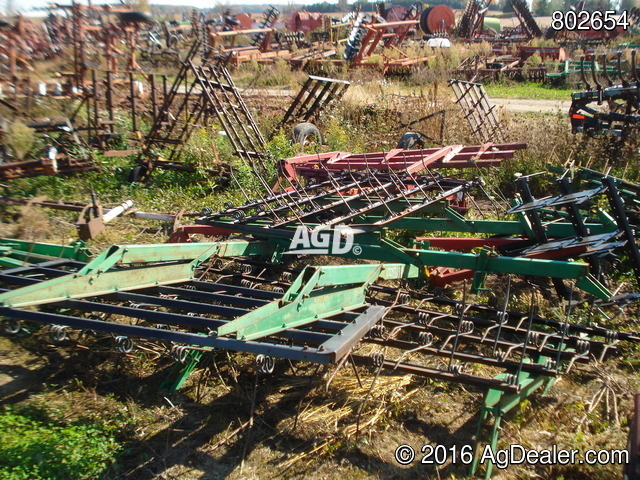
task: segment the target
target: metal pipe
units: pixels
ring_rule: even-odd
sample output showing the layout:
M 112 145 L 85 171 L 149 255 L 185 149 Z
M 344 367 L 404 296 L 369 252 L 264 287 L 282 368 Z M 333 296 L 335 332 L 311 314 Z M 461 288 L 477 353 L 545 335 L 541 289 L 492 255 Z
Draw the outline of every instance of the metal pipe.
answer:
M 114 219 L 118 216 L 124 213 L 133 206 L 133 200 L 126 200 L 126 201 L 115 207 L 109 210 L 103 214 L 103 222 L 106 223 Z

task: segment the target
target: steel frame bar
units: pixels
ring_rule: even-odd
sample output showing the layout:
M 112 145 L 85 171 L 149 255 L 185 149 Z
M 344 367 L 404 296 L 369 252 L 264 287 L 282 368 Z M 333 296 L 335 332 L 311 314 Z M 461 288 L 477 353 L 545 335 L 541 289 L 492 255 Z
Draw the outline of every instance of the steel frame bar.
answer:
M 578 287 L 599 298 L 608 299 L 612 294 L 594 277 L 589 272 L 589 265 L 581 263 L 537 258 L 503 257 L 484 253 L 480 255 L 415 248 L 406 248 L 383 239 L 367 237 L 367 242 L 362 241 L 365 237 L 358 235 L 355 240 L 360 252 L 356 255 L 351 251 L 341 255 L 350 258 L 363 258 L 382 261 L 390 258 L 401 259 L 409 265 L 422 269 L 427 266 L 433 266 L 472 270 L 482 275 L 488 272 L 519 274 L 529 276 L 545 276 L 561 279 L 574 279 Z M 240 225 L 212 222 L 217 227 L 224 224 L 231 229 L 248 232 L 259 237 L 268 238 L 284 245 L 293 235 L 292 231 L 275 230 L 261 227 L 243 229 Z M 331 222 L 326 225 L 334 225 L 339 222 Z M 478 279 L 477 288 L 482 284 Z M 386 220 L 378 224 L 385 225 Z M 358 216 L 352 214 L 348 217 Z
M 172 313 L 168 311 L 149 310 L 155 305 L 171 309 L 242 318 L 260 310 L 233 309 L 218 302 L 242 305 L 246 307 L 259 306 L 274 306 L 272 314 L 279 315 L 278 307 L 289 299 L 298 296 L 301 302 L 315 293 L 313 289 L 364 281 L 372 281 L 378 278 L 398 278 L 405 268 L 401 265 L 364 265 L 347 267 L 347 275 L 339 267 L 322 267 L 315 270 L 311 277 L 316 282 L 306 285 L 303 280 L 308 276 L 304 270 L 292 287 L 301 287 L 295 292 L 291 288 L 287 295 L 280 297 L 277 293 L 209 282 L 191 281 L 185 286 L 194 286 L 196 290 L 160 286 L 152 289 L 161 297 L 146 294 L 114 293 L 106 297 L 130 302 L 132 306 L 128 307 L 95 301 L 72 299 L 63 300 L 57 304 L 64 309 L 103 313 L 136 318 L 150 322 L 159 322 L 195 328 L 203 328 L 211 332 L 218 331 L 218 335 L 195 334 L 157 327 L 153 328 L 136 325 L 129 325 L 84 318 L 72 317 L 66 314 L 38 312 L 4 307 L 0 309 L 7 317 L 114 333 L 189 344 L 209 348 L 224 348 L 254 353 L 275 354 L 283 358 L 328 363 L 337 361 L 376 323 L 382 318 L 384 307 L 366 305 L 364 298 L 351 314 L 339 309 L 331 315 L 322 316 L 315 309 L 304 325 L 317 324 L 320 330 L 296 330 L 292 324 L 285 328 L 277 328 L 262 336 L 254 335 L 252 339 L 234 340 L 221 334 L 236 327 L 235 321 Z M 21 276 L 29 272 L 43 272 L 41 267 L 35 266 L 3 271 L 0 278 L 6 283 L 41 285 L 48 281 Z M 299 347 L 282 344 L 266 339 L 274 335 L 303 344 Z M 192 302 L 193 298 L 205 299 L 207 303 Z M 252 296 L 244 297 L 229 295 L 234 292 Z M 335 289 L 330 288 L 325 297 L 329 298 Z M 60 276 L 67 272 L 52 270 Z M 327 329 L 341 334 L 327 333 Z M 253 298 L 256 294 L 266 299 Z M 324 320 L 333 317 L 337 320 Z
M 56 258 L 73 259 L 81 262 L 85 262 L 89 260 L 89 253 L 85 247 L 83 242 L 78 241 L 71 245 L 62 245 L 39 242 L 32 242 L 16 239 L 0 238 L 0 246 L 9 248 L 2 254 L 23 262 L 37 263 L 47 261 Z
M 87 264 L 75 274 L 49 280 L 45 283 L 26 287 L 0 295 L 0 304 L 15 307 L 51 303 L 70 298 L 81 298 L 121 291 L 141 289 L 156 285 L 176 283 L 194 278 L 197 267 L 213 256 L 224 257 L 250 255 L 266 255 L 272 252 L 272 247 L 266 242 L 229 241 L 197 244 L 188 243 L 180 244 L 113 246 Z M 131 267 L 134 264 L 143 265 L 160 262 L 150 266 Z M 113 268 L 117 264 L 130 267 L 119 269 Z

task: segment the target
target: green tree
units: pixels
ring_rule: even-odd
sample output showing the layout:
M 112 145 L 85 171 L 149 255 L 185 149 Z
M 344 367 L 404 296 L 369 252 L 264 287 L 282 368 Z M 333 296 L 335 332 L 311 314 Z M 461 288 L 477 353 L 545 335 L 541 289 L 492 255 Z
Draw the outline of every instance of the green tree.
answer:
M 626 11 L 628 12 L 631 8 L 633 8 L 637 6 L 637 1 L 635 0 L 621 0 L 619 10 L 618 9 L 619 12 Z
M 537 0 L 534 5 L 534 11 L 535 15 L 542 16 L 550 16 L 554 10 L 551 0 Z

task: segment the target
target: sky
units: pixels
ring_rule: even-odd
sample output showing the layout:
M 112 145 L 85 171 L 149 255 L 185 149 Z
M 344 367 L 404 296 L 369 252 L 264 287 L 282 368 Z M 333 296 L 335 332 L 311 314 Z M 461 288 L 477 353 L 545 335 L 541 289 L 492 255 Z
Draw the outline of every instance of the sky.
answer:
M 233 2 L 229 0 L 151 0 L 150 4 L 163 4 L 174 5 L 191 6 L 201 8 L 210 8 L 216 6 L 217 4 L 230 5 L 241 3 L 242 4 L 286 4 L 291 3 L 287 0 L 275 1 L 269 2 L 269 0 L 242 0 L 239 2 Z M 53 2 L 46 0 L 11 0 L 15 8 L 25 12 L 35 7 L 44 7 Z M 117 1 L 98 0 L 93 4 L 121 3 Z M 53 0 L 60 4 L 71 4 L 71 0 Z M 8 0 L 0 0 L 0 5 L 4 6 Z M 327 0 L 328 3 L 337 3 L 337 0 Z M 80 3 L 86 3 L 85 0 Z

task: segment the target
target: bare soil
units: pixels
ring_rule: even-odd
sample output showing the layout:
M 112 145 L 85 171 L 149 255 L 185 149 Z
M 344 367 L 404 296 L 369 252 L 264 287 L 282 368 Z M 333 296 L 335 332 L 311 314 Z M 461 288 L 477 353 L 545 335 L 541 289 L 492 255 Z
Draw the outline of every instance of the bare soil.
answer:
M 49 346 L 45 335 L 37 333 L 28 338 L 0 339 L 0 404 L 39 402 L 61 409 L 68 418 L 87 415 L 100 417 L 123 416 L 130 427 L 126 433 L 127 445 L 116 465 L 102 476 L 102 480 L 140 480 L 165 479 L 198 480 L 264 478 L 319 479 L 339 478 L 356 479 L 450 479 L 466 477 L 467 467 L 448 464 L 439 467 L 419 464 L 421 445 L 471 446 L 482 399 L 481 393 L 470 388 L 408 376 L 380 375 L 367 398 L 375 376 L 372 368 L 359 367 L 360 387 L 351 366 L 343 367 L 326 390 L 326 380 L 335 367 L 324 373 L 311 366 L 280 361 L 273 376 L 255 376 L 251 357 L 222 353 L 204 361 L 178 394 L 169 395 L 157 389 L 170 364 L 145 352 L 124 356 L 96 344 L 86 348 Z M 500 436 L 500 447 L 515 443 L 531 448 L 549 448 L 555 444 L 562 448 L 626 448 L 626 419 L 630 412 L 632 393 L 637 390 L 637 379 L 611 364 L 600 367 L 578 368 L 559 380 L 547 393 L 539 392 L 506 417 Z M 494 476 L 499 479 L 534 478 L 620 478 L 620 466 L 567 468 L 514 466 Z M 618 402 L 614 413 L 610 398 L 588 414 L 589 402 L 605 382 L 611 385 Z M 401 466 L 394 459 L 394 450 L 403 443 L 413 446 L 419 456 L 410 466 Z M 251 407 L 255 384 L 255 412 L 251 426 Z M 355 434 L 360 409 L 360 431 Z

